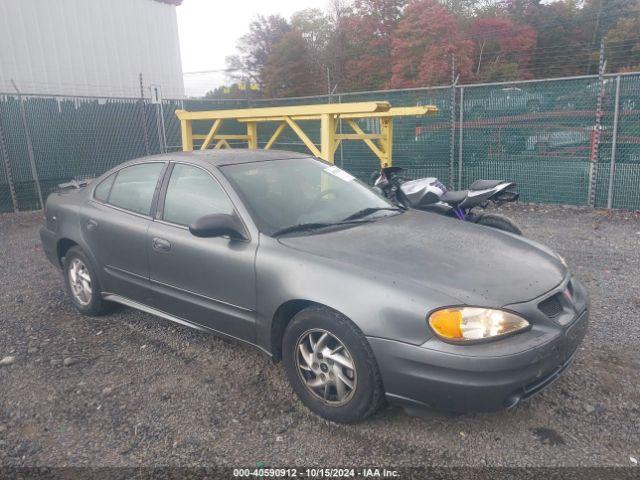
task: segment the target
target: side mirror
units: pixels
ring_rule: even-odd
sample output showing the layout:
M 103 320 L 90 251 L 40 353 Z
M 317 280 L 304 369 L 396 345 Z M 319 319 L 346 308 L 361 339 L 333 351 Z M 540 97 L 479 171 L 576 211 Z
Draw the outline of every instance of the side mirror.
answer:
M 248 238 L 243 225 L 235 215 L 221 214 L 211 214 L 200 217 L 189 226 L 190 233 L 196 237 L 209 238 L 224 236 L 228 236 L 232 239 L 241 240 L 247 240 Z

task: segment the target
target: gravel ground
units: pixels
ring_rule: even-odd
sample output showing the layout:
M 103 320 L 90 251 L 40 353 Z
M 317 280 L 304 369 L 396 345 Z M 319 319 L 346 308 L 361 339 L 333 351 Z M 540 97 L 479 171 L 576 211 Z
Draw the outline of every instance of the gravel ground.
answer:
M 421 417 L 411 417 L 399 409 L 387 408 L 360 425 L 346 426 L 327 423 L 307 411 L 289 389 L 282 368 L 249 347 L 232 343 L 126 308 L 99 319 L 86 319 L 75 312 L 64 293 L 60 274 L 45 260 L 37 233 L 41 218 L 39 213 L 0 216 L 0 358 L 13 357 L 0 363 L 0 466 L 94 466 L 213 465 L 254 466 L 261 461 L 273 466 L 292 465 L 341 466 L 406 466 L 429 465 L 550 466 L 631 465 L 640 458 L 640 348 L 640 215 L 571 208 L 520 205 L 505 211 L 519 222 L 526 235 L 546 243 L 565 257 L 575 274 L 585 281 L 592 295 L 591 327 L 572 368 L 553 386 L 511 411 L 489 414 L 452 415 L 428 411 Z

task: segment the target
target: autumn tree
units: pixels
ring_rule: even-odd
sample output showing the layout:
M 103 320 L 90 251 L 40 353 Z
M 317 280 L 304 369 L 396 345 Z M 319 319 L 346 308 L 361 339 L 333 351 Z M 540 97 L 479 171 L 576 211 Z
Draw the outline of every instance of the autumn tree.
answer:
M 536 45 L 537 33 L 532 27 L 515 22 L 506 16 L 493 16 L 476 19 L 469 28 L 469 36 L 475 42 L 474 65 L 475 69 L 474 76 L 485 81 L 514 80 L 518 78 L 531 78 L 531 73 L 528 69 L 531 56 Z
M 463 81 L 472 77 L 472 66 L 473 42 L 465 40 L 453 14 L 434 0 L 412 0 L 407 6 L 403 16 L 392 35 L 392 75 L 389 85 L 394 88 L 415 87 L 451 83 L 451 57 L 455 57 L 456 69 Z
M 264 78 L 266 65 L 275 45 L 290 31 L 291 27 L 287 20 L 277 14 L 269 17 L 259 16 L 250 24 L 248 33 L 241 37 L 237 44 L 238 54 L 226 58 L 228 69 L 231 73 L 230 77 L 238 79 L 244 82 L 249 81 L 257 84 L 264 89 Z
M 344 65 L 343 83 L 342 88 L 348 90 L 369 90 L 385 88 L 391 77 L 392 34 L 401 16 L 405 0 L 356 0 L 352 14 L 346 17 L 344 22 L 346 55 Z
M 441 85 L 451 83 L 451 59 L 455 59 L 455 70 L 461 82 L 484 81 L 499 81 L 597 73 L 599 41 L 604 38 L 609 71 L 631 70 L 640 67 L 640 45 L 638 41 L 640 0 L 330 0 L 330 10 L 308 9 L 295 13 L 289 21 L 280 16 L 259 17 L 251 23 L 249 30 L 238 42 L 238 54 L 227 59 L 233 77 L 242 84 L 253 83 L 260 85 L 264 94 L 282 96 L 326 93 L 328 89 L 339 92 Z
M 318 65 L 314 63 L 309 53 L 307 43 L 299 30 L 293 29 L 283 35 L 281 39 L 273 46 L 264 69 L 263 79 L 264 85 L 264 91 L 267 96 L 276 97 L 311 95 L 321 93 L 322 76 Z

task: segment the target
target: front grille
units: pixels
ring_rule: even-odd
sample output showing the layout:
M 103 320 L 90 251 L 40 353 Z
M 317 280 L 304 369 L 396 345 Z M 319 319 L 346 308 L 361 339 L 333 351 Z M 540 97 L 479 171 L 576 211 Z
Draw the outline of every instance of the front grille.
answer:
M 559 297 L 562 293 L 556 293 L 556 294 L 543 301 L 538 304 L 538 308 L 548 317 L 553 318 L 559 315 L 563 310 L 563 308 Z

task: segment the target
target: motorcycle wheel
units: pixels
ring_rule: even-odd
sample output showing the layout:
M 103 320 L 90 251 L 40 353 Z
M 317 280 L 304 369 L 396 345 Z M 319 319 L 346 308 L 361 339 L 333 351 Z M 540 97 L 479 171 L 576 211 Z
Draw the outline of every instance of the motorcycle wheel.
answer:
M 501 230 L 518 235 L 522 235 L 522 231 L 514 221 L 507 217 L 502 215 L 496 214 L 484 214 L 478 219 L 476 223 L 489 227 Z

